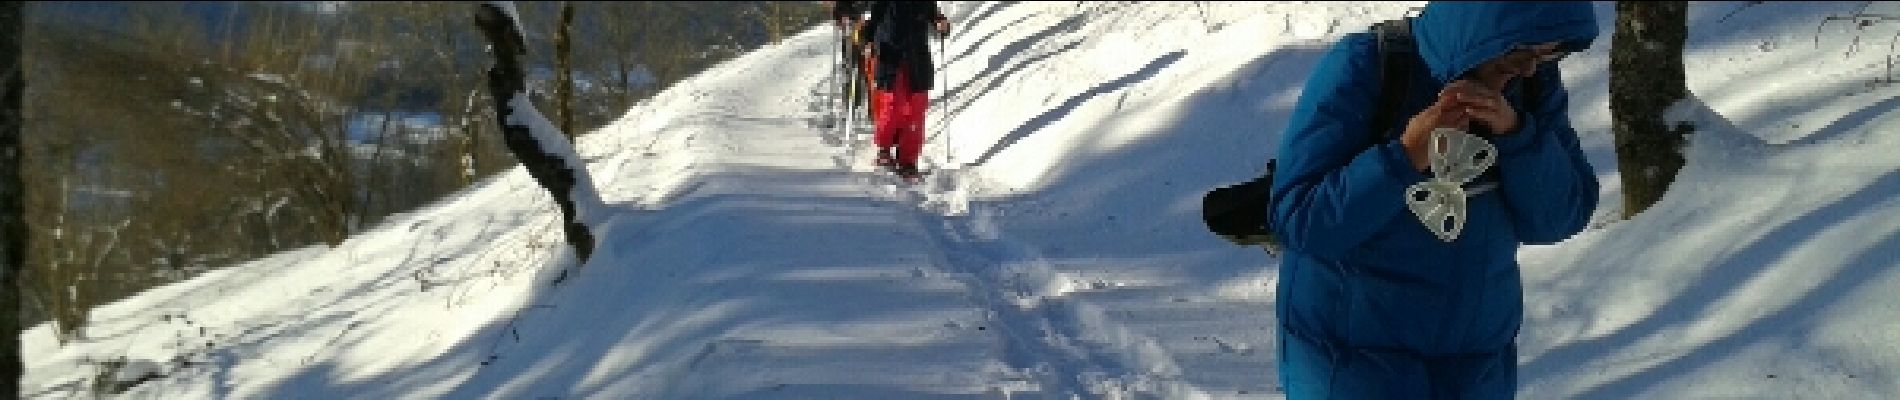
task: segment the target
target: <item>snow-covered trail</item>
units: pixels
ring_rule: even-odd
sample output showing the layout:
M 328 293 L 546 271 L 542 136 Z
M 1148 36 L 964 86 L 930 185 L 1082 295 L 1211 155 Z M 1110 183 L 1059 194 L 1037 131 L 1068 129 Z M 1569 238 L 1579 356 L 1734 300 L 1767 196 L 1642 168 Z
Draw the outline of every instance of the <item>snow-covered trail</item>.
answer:
M 1150 10 L 1116 5 L 1084 7 L 1003 2 L 958 4 L 950 10 L 961 31 L 941 51 L 950 70 L 934 100 L 925 165 L 939 170 L 917 188 L 899 189 L 869 167 L 864 131 L 848 134 L 819 127 L 831 115 L 835 36 L 820 28 L 704 72 L 635 107 L 622 121 L 580 138 L 577 145 L 613 214 L 604 225 L 595 259 L 578 268 L 552 228 L 552 205 L 523 172 L 513 171 L 330 249 L 311 249 L 216 272 L 101 309 L 83 344 L 54 345 L 43 327 L 28 339 L 37 356 L 27 381 L 40 397 L 126 390 L 129 397 L 186 398 L 542 398 L 901 398 L 985 396 L 1024 392 L 1059 397 L 1263 398 L 1275 396 L 1271 354 L 1271 310 L 1261 253 L 1220 245 L 1170 203 L 1226 176 L 1181 176 L 1180 185 L 1130 174 L 1109 156 L 1076 161 L 1115 173 L 1079 179 L 1052 169 L 1073 146 L 1036 143 L 1079 132 L 1066 124 L 1109 116 L 1128 104 L 1137 119 L 1186 120 L 1162 132 L 1249 137 L 1268 122 L 1246 110 L 1287 101 L 1287 84 L 1267 83 L 1314 61 L 1313 49 L 1255 52 L 1277 41 L 1191 53 L 1183 43 L 1127 42 L 1131 29 L 1159 23 L 1174 33 L 1213 36 L 1232 42 L 1281 30 L 1312 36 L 1324 26 L 1292 23 L 1281 14 L 1234 13 L 1249 24 L 1182 15 L 1198 5 L 1177 4 Z M 1212 148 L 1252 153 L 1230 141 L 1154 141 L 1137 147 L 1175 160 Z M 1067 209 L 1092 219 L 1124 209 L 1166 209 L 1121 228 L 1065 219 Z M 1107 146 L 1156 130 L 1147 122 L 1100 133 L 1090 146 Z M 1101 201 L 1050 205 L 1118 185 L 1122 178 L 1140 183 Z M 1051 172 L 1056 188 L 1015 187 L 1021 177 Z M 1230 160 L 1182 165 L 1233 172 Z M 1131 56 L 1141 63 L 1087 63 L 1110 56 Z M 1114 255 L 1150 250 L 1157 255 L 1144 260 Z M 132 366 L 115 373 L 102 366 L 120 359 Z
M 765 59 L 710 73 L 743 81 L 700 80 L 676 133 L 683 136 L 671 151 L 689 153 L 691 182 L 651 210 L 629 209 L 609 226 L 596 260 L 574 275 L 576 281 L 528 303 L 561 310 L 527 312 L 509 323 L 507 336 L 528 338 L 492 346 L 490 368 L 449 393 L 450 397 L 555 393 L 663 398 L 923 398 L 1031 394 L 1087 398 L 1208 396 L 1208 384 L 1225 394 L 1255 397 L 1272 394 L 1271 368 L 1248 344 L 1233 345 L 1208 336 L 1182 339 L 1253 356 L 1241 369 L 1228 360 L 1210 375 L 1186 376 L 1164 348 L 1138 330 L 1107 319 L 1102 308 L 1066 299 L 1068 292 L 1120 293 L 1130 305 L 1115 310 L 1129 320 L 1180 329 L 1182 323 L 1210 323 L 1222 313 L 1247 314 L 1268 309 L 1256 299 L 1228 304 L 1150 303 L 1156 289 L 1119 292 L 1105 284 L 1044 294 L 1046 277 L 1024 277 L 1016 263 L 1049 263 L 1028 246 L 983 234 L 972 218 L 939 214 L 963 171 L 945 168 L 916 186 L 900 186 L 870 165 L 868 125 L 836 130 L 821 122 L 833 117 L 831 36 L 820 31 L 789 40 Z M 601 298 L 624 303 L 591 304 Z
M 508 331 L 523 338 L 495 349 L 493 363 L 447 397 L 568 395 L 623 398 L 914 398 L 959 397 L 1039 389 L 1001 361 L 1010 345 L 963 270 L 950 266 L 923 214 L 869 170 L 853 170 L 847 141 L 816 126 L 830 100 L 814 90 L 831 73 L 829 35 L 805 35 L 787 43 L 769 59 L 710 73 L 743 81 L 703 78 L 670 134 L 681 136 L 666 156 L 692 158 L 681 189 L 649 210 L 630 210 L 609 225 L 595 260 L 573 274 L 574 280 L 530 303 L 559 309 L 519 318 Z
M 1143 355 L 1098 335 L 1100 312 L 1023 285 L 1041 283 L 1005 272 L 1011 263 L 1042 262 L 1032 248 L 984 236 L 969 218 L 940 214 L 961 172 L 947 168 L 917 187 L 901 188 L 869 166 L 867 126 L 849 134 L 819 126 L 832 112 L 832 35 L 814 30 L 740 62 L 713 69 L 653 101 L 670 107 L 636 110 L 625 122 L 584 138 L 580 147 L 615 214 L 606 222 L 595 257 L 582 267 L 558 244 L 541 193 L 518 172 L 349 242 L 339 250 L 278 259 L 279 267 L 306 266 L 287 275 L 263 265 L 222 271 L 117 307 L 89 339 L 146 342 L 118 350 L 38 344 L 61 353 L 36 367 L 37 396 L 123 390 L 134 397 L 583 398 L 988 398 L 1026 392 L 1061 397 L 1167 396 L 1200 392 L 1173 367 L 1151 369 Z M 97 360 L 125 356 L 123 376 L 100 375 Z M 356 265 L 392 264 L 388 271 L 357 271 Z M 1247 380 L 1271 383 L 1264 368 Z M 114 380 L 138 385 L 113 389 Z
M 98 309 L 80 340 L 61 344 L 41 325 L 24 336 L 29 398 L 326 398 L 1280 398 L 1274 363 L 1274 261 L 1258 249 L 1235 247 L 1207 233 L 1198 218 L 1199 197 L 1209 188 L 1250 179 L 1271 154 L 1311 68 L 1337 36 L 1404 13 L 1413 3 L 1148 2 L 945 2 L 955 29 L 939 54 L 944 67 L 926 124 L 925 184 L 903 189 L 870 167 L 864 126 L 852 134 L 821 127 L 832 115 L 835 35 L 821 26 L 677 83 L 576 144 L 612 213 L 594 259 L 578 268 L 552 225 L 557 215 L 544 192 L 516 169 L 332 247 L 296 250 L 162 287 Z M 1520 398 L 1887 398 L 1900 391 L 1899 313 L 1889 299 L 1899 284 L 1900 160 L 1891 156 L 1900 87 L 1885 83 L 1884 54 L 1852 51 L 1860 35 L 1891 35 L 1900 26 L 1835 24 L 1817 32 L 1813 22 L 1856 7 L 1853 2 L 1765 3 L 1719 21 L 1746 2 L 1693 4 L 1689 85 L 1707 107 L 1697 119 L 1714 122 L 1696 140 L 1676 189 L 1638 220 L 1600 222 L 1564 244 L 1524 248 L 1526 324 L 1520 335 Z M 1618 191 L 1605 84 L 1612 3 L 1599 3 L 1600 43 L 1563 61 L 1575 126 L 1603 186 L 1601 216 L 1615 214 Z
M 606 350 L 598 361 L 576 365 L 587 373 L 551 371 L 549 377 L 584 376 L 599 380 L 600 391 L 649 398 L 863 395 L 899 398 L 980 393 L 986 383 L 998 381 L 996 334 L 984 328 L 984 309 L 974 302 L 965 281 L 946 270 L 912 210 L 869 183 L 867 174 L 838 168 L 840 148 L 827 142 L 813 122 L 816 97 L 800 96 L 829 72 L 831 53 L 809 34 L 775 59 L 748 64 L 761 70 L 720 72 L 755 78 L 734 86 L 709 83 L 698 94 L 708 100 L 687 108 L 705 125 L 680 127 L 687 135 L 673 151 L 692 153 L 693 187 L 656 208 L 651 215 L 614 224 L 603 242 L 599 259 L 578 272 L 571 288 L 546 300 L 561 307 L 590 307 L 599 311 L 564 311 L 518 325 L 587 328 L 588 340 L 570 344 L 554 329 L 523 335 L 554 339 L 548 350 L 545 339 L 505 352 L 530 355 L 517 370 L 541 370 L 549 349 Z M 517 378 L 557 393 L 591 384 L 525 376 Z M 467 394 L 509 394 L 506 385 Z M 614 299 L 622 304 L 586 304 L 595 299 Z
M 696 257 L 693 242 L 732 240 L 732 251 L 699 265 L 681 265 L 668 271 L 738 270 L 775 278 L 734 280 L 714 286 L 733 288 L 706 295 L 710 299 L 757 298 L 760 302 L 788 306 L 765 314 L 735 313 L 731 319 L 746 322 L 742 328 L 720 328 L 684 366 L 672 368 L 680 376 L 661 397 L 744 397 L 744 388 L 767 388 L 771 397 L 839 396 L 913 398 L 932 395 L 1032 393 L 1063 398 L 1139 395 L 1173 398 L 1208 395 L 1200 376 L 1188 377 L 1154 340 L 1106 318 L 1103 309 L 1064 298 L 1070 292 L 1116 292 L 1106 285 L 1044 293 L 1045 277 L 1024 277 L 1017 263 L 1049 263 L 1030 246 L 984 235 L 971 217 L 941 214 L 964 171 L 943 168 L 919 185 L 903 186 L 871 166 L 869 124 L 831 129 L 835 103 L 826 34 L 781 44 L 797 57 L 770 64 L 779 85 L 746 88 L 761 93 L 811 93 L 808 97 L 747 96 L 743 93 L 710 91 L 705 97 L 741 101 L 705 106 L 727 124 L 689 139 L 702 185 L 665 208 L 666 219 L 691 219 L 691 232 L 710 234 L 675 245 L 636 235 L 606 258 L 631 264 Z M 1156 289 L 1123 292 L 1133 306 L 1117 310 L 1130 320 L 1175 326 L 1268 309 L 1258 300 L 1229 304 L 1148 304 Z M 1244 373 L 1214 384 L 1223 393 L 1254 397 L 1272 394 L 1269 366 L 1259 357 Z M 1247 345 L 1217 344 L 1231 352 L 1254 353 Z M 1220 341 L 1206 336 L 1188 341 Z

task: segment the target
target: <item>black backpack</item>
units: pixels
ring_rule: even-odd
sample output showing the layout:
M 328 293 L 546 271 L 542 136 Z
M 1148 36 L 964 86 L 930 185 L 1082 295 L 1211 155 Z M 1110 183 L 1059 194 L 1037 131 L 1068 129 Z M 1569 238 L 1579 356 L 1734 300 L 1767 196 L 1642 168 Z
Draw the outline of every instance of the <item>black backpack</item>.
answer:
M 1270 208 L 1272 184 L 1276 160 L 1269 160 L 1262 175 L 1252 180 L 1211 190 L 1203 198 L 1203 221 L 1210 231 L 1238 245 L 1249 246 L 1259 244 L 1275 255 L 1280 252 L 1281 243 L 1268 223 L 1267 212 Z M 1378 107 L 1373 117 L 1371 132 L 1387 138 L 1393 135 L 1390 131 L 1393 123 L 1402 119 L 1399 109 L 1404 98 L 1402 94 L 1409 90 L 1411 68 L 1417 68 L 1420 62 L 1410 28 L 1410 17 L 1401 19 L 1385 21 L 1372 26 L 1378 48 L 1381 83 Z

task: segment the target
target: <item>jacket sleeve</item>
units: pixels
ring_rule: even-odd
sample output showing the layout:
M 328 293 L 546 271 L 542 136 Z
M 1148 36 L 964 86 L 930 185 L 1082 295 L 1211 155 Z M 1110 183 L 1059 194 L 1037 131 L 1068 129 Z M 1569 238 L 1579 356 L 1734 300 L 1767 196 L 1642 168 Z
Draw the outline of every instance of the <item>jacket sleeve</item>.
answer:
M 1398 140 L 1369 132 L 1376 103 L 1373 94 L 1379 87 L 1375 61 L 1376 49 L 1370 34 L 1357 33 L 1346 36 L 1322 58 L 1303 90 L 1280 144 L 1270 213 L 1274 228 L 1289 249 L 1323 258 L 1340 259 L 1388 224 L 1391 219 L 1406 214 L 1403 198 L 1405 188 L 1425 179 L 1424 174 L 1414 169 Z
M 1501 154 L 1498 163 L 1500 195 L 1520 243 L 1543 244 L 1559 242 L 1581 231 L 1588 222 L 1597 205 L 1599 183 L 1593 169 L 1580 149 L 1578 136 L 1567 117 L 1568 97 L 1559 74 L 1553 66 L 1530 79 L 1538 79 L 1541 93 L 1529 94 L 1543 97 L 1538 110 L 1519 110 L 1520 127 L 1518 133 L 1492 138 Z

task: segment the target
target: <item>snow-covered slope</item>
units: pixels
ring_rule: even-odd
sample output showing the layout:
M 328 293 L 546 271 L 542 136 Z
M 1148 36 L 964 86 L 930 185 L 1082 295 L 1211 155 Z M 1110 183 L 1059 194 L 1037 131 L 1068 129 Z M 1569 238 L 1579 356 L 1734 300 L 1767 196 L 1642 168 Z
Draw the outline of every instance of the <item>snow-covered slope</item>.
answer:
M 143 398 L 1020 398 L 1279 398 L 1273 363 L 1273 261 L 1257 249 L 1233 247 L 1201 229 L 1197 207 L 1205 189 L 1253 177 L 1271 153 L 1302 83 L 1330 40 L 1420 3 L 945 2 L 956 29 L 941 52 L 944 68 L 928 121 L 925 184 L 906 189 L 871 171 L 864 130 L 824 129 L 832 117 L 834 33 L 821 27 L 711 69 L 640 104 L 615 124 L 582 137 L 578 146 L 608 208 L 595 258 L 581 267 L 562 246 L 551 201 L 520 170 L 512 171 L 332 248 L 304 249 L 201 276 L 98 309 L 82 340 L 61 345 L 43 325 L 26 334 L 28 397 L 73 398 L 113 392 Z M 1698 2 L 1691 5 L 1690 86 L 1700 99 L 1680 105 L 1678 115 L 1703 125 L 1678 184 L 1662 202 L 1635 220 L 1613 222 L 1618 197 L 1605 84 L 1612 10 L 1598 5 L 1604 35 L 1593 49 L 1564 61 L 1575 125 L 1606 189 L 1598 224 L 1569 242 L 1523 250 L 1527 323 L 1520 337 L 1522 398 L 1885 398 L 1900 393 L 1900 311 L 1887 296 L 1900 286 L 1900 134 L 1891 131 L 1900 89 L 1880 82 L 1887 55 L 1874 44 L 1900 28 L 1885 21 L 1863 28 L 1822 19 L 1853 10 L 1859 3 L 1769 3 L 1724 17 L 1745 2 Z

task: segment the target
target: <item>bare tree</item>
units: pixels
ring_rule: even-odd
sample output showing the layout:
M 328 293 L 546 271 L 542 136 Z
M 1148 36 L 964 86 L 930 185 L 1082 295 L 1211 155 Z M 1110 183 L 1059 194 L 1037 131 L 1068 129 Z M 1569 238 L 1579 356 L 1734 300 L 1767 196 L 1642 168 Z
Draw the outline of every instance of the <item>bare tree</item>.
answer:
M 1686 125 L 1669 126 L 1663 115 L 1666 109 L 1687 96 L 1682 54 L 1686 36 L 1686 1 L 1662 1 L 1652 2 L 1618 1 L 1615 6 L 1617 17 L 1611 52 L 1610 103 L 1618 164 L 1624 192 L 1624 218 L 1637 215 L 1661 199 L 1685 163 L 1684 149 L 1695 127 Z
M 653 66 L 648 59 L 657 54 L 655 46 L 662 41 L 681 40 L 678 32 L 656 31 L 654 27 L 677 17 L 656 12 L 663 6 L 662 2 L 581 2 L 574 7 L 585 11 L 577 13 L 574 27 L 573 68 L 577 74 L 591 78 L 596 84 L 576 93 L 575 124 L 591 126 L 609 121 L 634 104 L 648 89 L 641 85 L 652 76 Z
M 170 68 L 137 60 L 121 51 L 131 35 L 116 36 L 55 24 L 27 24 L 21 62 L 29 79 L 37 82 L 24 97 L 35 100 L 25 104 L 23 129 L 38 133 L 22 139 L 22 176 L 26 189 L 25 215 L 29 220 L 28 267 L 17 272 L 35 319 L 52 317 L 57 339 L 68 339 L 84 323 L 85 309 L 102 287 L 117 279 L 94 267 L 100 265 L 118 266 L 117 260 L 145 249 L 129 247 L 117 239 L 124 233 L 146 228 L 126 225 L 125 208 L 138 199 L 129 188 L 142 183 L 148 171 L 119 167 L 118 163 L 143 163 L 166 151 L 169 140 L 139 135 L 118 136 L 126 127 L 143 126 L 159 132 L 178 128 L 174 120 L 149 114 L 152 109 L 133 106 L 159 104 L 146 96 L 154 75 Z M 143 157 L 106 157 L 114 148 L 139 149 Z M 142 13 L 129 27 L 137 30 L 158 15 Z M 175 51 L 162 41 L 143 42 L 163 51 Z
M 557 100 L 556 111 L 560 129 L 566 134 L 570 142 L 574 141 L 576 133 L 573 124 L 573 113 L 571 105 L 573 94 L 573 84 L 571 54 L 571 28 L 574 15 L 574 9 L 570 1 L 561 1 L 560 6 L 560 13 L 559 20 L 556 24 L 555 39 L 555 48 L 557 75 L 555 84 Z
M 564 229 L 568 242 L 575 250 L 578 258 L 583 262 L 589 258 L 593 249 L 593 235 L 581 220 L 575 197 L 578 188 L 584 188 L 586 195 L 593 196 L 592 183 L 585 180 L 585 171 L 576 171 L 568 167 L 580 168 L 585 166 L 578 160 L 563 159 L 562 155 L 543 147 L 525 122 L 511 119 L 512 115 L 525 115 L 532 110 L 518 110 L 516 106 L 530 106 L 527 102 L 513 101 L 526 93 L 526 78 L 521 63 L 527 56 L 525 39 L 512 17 L 494 3 L 482 3 L 475 16 L 477 24 L 490 42 L 496 64 L 489 71 L 489 90 L 504 141 L 534 180 L 550 193 L 562 212 Z M 595 202 L 599 199 L 580 199 Z
M 24 72 L 21 61 L 24 5 L 22 1 L 0 1 L 0 396 L 22 397 L 19 384 L 24 372 L 21 337 L 24 326 L 22 292 L 24 288 L 18 278 L 24 266 L 27 242 L 24 209 L 24 186 L 21 174 L 22 161 L 21 130 L 23 125 L 22 94 L 24 87 Z
M 1872 1 L 1861 1 L 1845 15 L 1831 15 L 1826 17 L 1817 25 L 1813 40 L 1816 47 L 1820 45 L 1823 31 L 1831 22 L 1849 22 L 1856 31 L 1848 45 L 1846 55 L 1851 57 L 1860 51 L 1867 40 L 1863 37 L 1867 29 L 1878 24 L 1900 21 L 1900 14 L 1868 11 L 1877 3 Z M 1896 59 L 1895 51 L 1900 51 L 1900 32 L 1889 38 L 1884 64 L 1885 69 L 1882 75 L 1869 83 L 1876 85 L 1888 85 L 1896 82 L 1895 72 L 1896 64 L 1900 64 L 1900 59 Z M 1730 16 L 1745 9 L 1765 2 L 1751 1 L 1731 12 Z M 1878 2 L 1882 5 L 1892 5 L 1892 2 Z
M 759 3 L 756 13 L 762 28 L 766 35 L 767 43 L 776 43 L 785 37 L 790 31 L 789 25 L 797 22 L 792 16 L 794 7 L 785 2 L 773 1 L 768 1 Z

